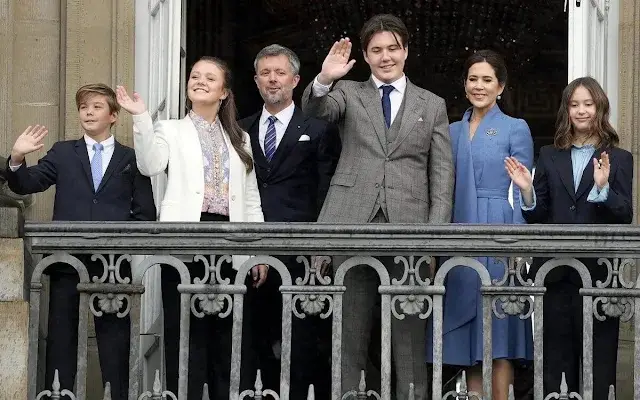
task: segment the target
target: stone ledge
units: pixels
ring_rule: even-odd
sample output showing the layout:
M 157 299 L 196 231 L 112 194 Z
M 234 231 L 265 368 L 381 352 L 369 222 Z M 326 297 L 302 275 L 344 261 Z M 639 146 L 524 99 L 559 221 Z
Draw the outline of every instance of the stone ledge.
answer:
M 12 302 L 0 302 L 0 383 L 0 399 L 23 400 L 27 400 L 27 374 L 28 352 L 28 313 L 29 307 L 27 302 L 23 301 L 16 301 Z
M 0 257 L 0 271 L 2 271 L 2 279 L 0 279 L 0 301 L 19 301 L 24 300 L 25 270 L 24 246 L 23 239 L 0 238 L 0 253 L 3 257 Z
M 23 232 L 23 228 L 24 222 L 22 213 L 20 209 L 16 208 L 4 207 L 0 207 L 0 238 L 18 238 L 22 236 Z

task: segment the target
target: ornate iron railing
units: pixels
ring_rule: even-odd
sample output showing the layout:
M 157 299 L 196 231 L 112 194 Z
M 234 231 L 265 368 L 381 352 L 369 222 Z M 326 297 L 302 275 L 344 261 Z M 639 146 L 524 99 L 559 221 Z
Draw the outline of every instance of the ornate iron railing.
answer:
M 482 284 L 483 306 L 484 358 L 491 359 L 491 316 L 519 315 L 531 319 L 533 310 L 542 310 L 545 290 L 543 283 L 548 272 L 560 266 L 569 266 L 579 272 L 582 282 L 584 336 L 583 347 L 582 393 L 568 393 L 565 382 L 553 393 L 543 393 L 542 333 L 545 328 L 542 312 L 534 312 L 534 396 L 536 400 L 569 399 L 593 400 L 592 343 L 593 319 L 618 318 L 633 322 L 635 331 L 634 398 L 640 398 L 640 280 L 635 278 L 634 260 L 640 252 L 640 229 L 635 227 L 591 225 L 569 226 L 539 225 L 527 226 L 372 224 L 358 225 L 291 224 L 166 223 L 26 223 L 25 238 L 32 254 L 45 255 L 33 272 L 30 285 L 30 325 L 29 398 L 86 398 L 87 334 L 88 314 L 115 313 L 131 315 L 131 337 L 129 399 L 186 399 L 189 332 L 189 313 L 204 313 L 233 318 L 233 327 L 230 399 L 262 398 L 289 399 L 289 386 L 292 318 L 321 313 L 323 318 L 332 318 L 332 399 L 391 399 L 391 319 L 408 316 L 433 317 L 434 357 L 431 393 L 433 399 L 472 399 L 480 397 L 468 392 L 464 382 L 454 391 L 442 394 L 442 308 L 446 274 L 459 264 L 477 271 Z M 77 375 L 75 388 L 60 388 L 56 378 L 50 391 L 37 392 L 36 384 L 38 333 L 42 271 L 55 262 L 67 263 L 78 270 L 80 299 Z M 179 272 L 181 277 L 180 376 L 177 394 L 163 390 L 158 373 L 151 389 L 140 388 L 140 316 L 144 274 L 155 264 L 170 265 Z M 260 374 L 256 377 L 255 390 L 240 392 L 240 374 L 244 284 L 244 277 L 253 265 L 268 264 L 282 277 L 281 291 L 283 300 L 281 383 L 280 388 L 263 388 Z M 341 388 L 342 296 L 345 291 L 344 278 L 350 268 L 363 264 L 371 266 L 380 277 L 381 315 L 381 372 L 380 393 L 368 390 L 364 375 L 358 388 Z M 294 282 L 285 265 L 278 259 L 267 255 L 253 256 L 240 267 L 234 283 L 220 276 L 221 261 L 231 254 L 330 255 L 350 256 L 328 276 L 323 276 L 305 256 L 297 258 L 305 267 L 305 275 Z M 593 286 L 587 269 L 577 258 L 602 258 L 599 264 L 608 271 L 607 280 Z M 501 280 L 491 280 L 487 269 L 474 257 L 491 256 L 503 260 L 506 272 Z M 104 272 L 101 277 L 90 277 L 83 263 L 71 254 L 93 254 L 93 259 L 102 261 Z M 524 279 L 521 271 L 530 257 L 554 257 L 543 265 L 534 280 Z M 185 254 L 203 263 L 207 272 L 205 278 L 192 280 L 180 256 Z M 152 255 L 133 268 L 131 280 L 120 276 L 119 266 L 122 261 L 138 254 Z M 394 256 L 396 264 L 404 265 L 404 277 L 392 280 L 378 256 Z M 433 256 L 449 256 L 431 280 L 419 270 Z M 490 399 L 492 364 L 483 362 L 484 399 Z M 310 385 L 308 399 L 314 399 L 314 388 Z M 616 398 L 612 386 L 609 399 Z M 413 399 L 413 385 L 408 396 Z

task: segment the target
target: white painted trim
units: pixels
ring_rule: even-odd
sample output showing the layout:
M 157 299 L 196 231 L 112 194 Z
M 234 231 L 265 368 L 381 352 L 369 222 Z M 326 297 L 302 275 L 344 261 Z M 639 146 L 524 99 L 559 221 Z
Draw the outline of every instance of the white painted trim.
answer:
M 141 94 L 141 95 L 146 102 L 149 97 L 149 41 L 149 19 L 148 2 L 145 0 L 135 0 L 135 27 L 134 70 L 134 90 Z M 126 88 L 129 90 L 132 88 Z
M 619 32 L 620 10 L 619 0 L 604 0 L 609 6 L 607 21 L 607 33 L 608 37 L 606 58 L 607 62 L 606 79 L 606 85 L 605 90 L 608 96 L 610 103 L 610 121 L 613 127 L 617 130 L 618 125 L 619 107 L 619 51 Z

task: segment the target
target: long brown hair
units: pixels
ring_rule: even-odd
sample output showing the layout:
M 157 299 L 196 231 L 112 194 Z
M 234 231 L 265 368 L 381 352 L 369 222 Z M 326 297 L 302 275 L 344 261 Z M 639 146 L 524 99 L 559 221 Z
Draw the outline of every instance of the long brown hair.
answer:
M 619 136 L 609 122 L 610 106 L 608 98 L 601 86 L 593 77 L 580 77 L 569 83 L 563 92 L 560 106 L 557 114 L 556 125 L 556 130 L 554 138 L 554 146 L 561 149 L 569 149 L 572 145 L 575 139 L 575 132 L 569 116 L 569 110 L 571 99 L 576 89 L 581 86 L 588 90 L 595 104 L 596 113 L 590 128 L 590 134 L 598 136 L 598 142 L 597 147 L 613 147 L 619 145 Z
M 237 110 L 233 93 L 231 89 L 232 83 L 232 75 L 228 66 L 225 62 L 218 58 L 210 56 L 202 56 L 194 65 L 201 61 L 211 62 L 217 66 L 223 73 L 224 88 L 228 94 L 226 98 L 222 100 L 218 112 L 218 116 L 223 128 L 228 135 L 231 143 L 236 152 L 246 167 L 247 173 L 253 169 L 253 161 L 252 156 L 244 147 L 245 138 L 243 131 L 237 122 Z M 187 108 L 191 109 L 191 101 L 187 98 Z

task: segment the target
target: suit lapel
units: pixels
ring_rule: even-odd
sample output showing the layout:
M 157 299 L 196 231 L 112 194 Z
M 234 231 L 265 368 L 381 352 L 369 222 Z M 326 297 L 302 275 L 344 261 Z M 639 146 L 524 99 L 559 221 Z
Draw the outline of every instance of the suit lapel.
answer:
M 361 83 L 359 95 L 366 111 L 374 127 L 376 135 L 377 135 L 381 145 L 385 152 L 387 151 L 385 126 L 379 90 L 371 78 L 367 81 Z
M 576 198 L 576 193 L 574 185 L 573 174 L 573 169 L 570 150 L 558 150 L 552 157 L 554 161 L 554 164 L 557 170 L 561 180 L 565 188 L 571 197 L 575 202 Z
M 91 173 L 91 169 L 89 159 L 86 142 L 83 138 L 76 141 L 75 146 L 75 151 L 79 161 L 81 165 L 90 187 L 93 191 L 93 182 Z
M 594 168 L 592 158 L 597 157 L 605 150 L 609 155 L 611 150 L 598 148 L 594 152 L 592 156 L 586 166 L 582 175 L 580 183 L 576 192 L 576 198 L 579 198 L 592 188 L 595 182 L 593 178 L 594 172 Z M 610 176 L 614 175 L 613 174 L 613 166 L 612 166 L 610 172 Z M 616 165 L 614 163 L 611 165 Z
M 391 154 L 394 150 L 398 148 L 402 141 L 406 138 L 420 118 L 420 112 L 419 114 L 420 105 L 425 103 L 425 101 L 419 101 L 420 96 L 417 89 L 407 78 L 407 82 L 404 99 L 403 98 L 404 106 L 404 111 L 402 117 L 399 134 L 388 150 L 388 154 Z
M 96 193 L 102 190 L 117 168 L 120 164 L 125 154 L 125 151 L 122 145 L 120 145 L 118 141 L 114 141 L 114 151 L 108 166 L 103 176 L 97 191 Z
M 268 167 L 268 163 L 259 142 L 259 127 L 261 112 L 259 112 L 251 117 L 251 122 L 249 125 L 248 133 L 250 137 L 254 161 L 260 169 L 266 170 Z
M 307 128 L 307 124 L 306 119 L 301 111 L 297 108 L 296 108 L 283 137 L 277 148 L 273 158 L 270 164 L 271 173 L 274 173 L 291 151 L 291 149 L 295 146 L 302 135 Z

